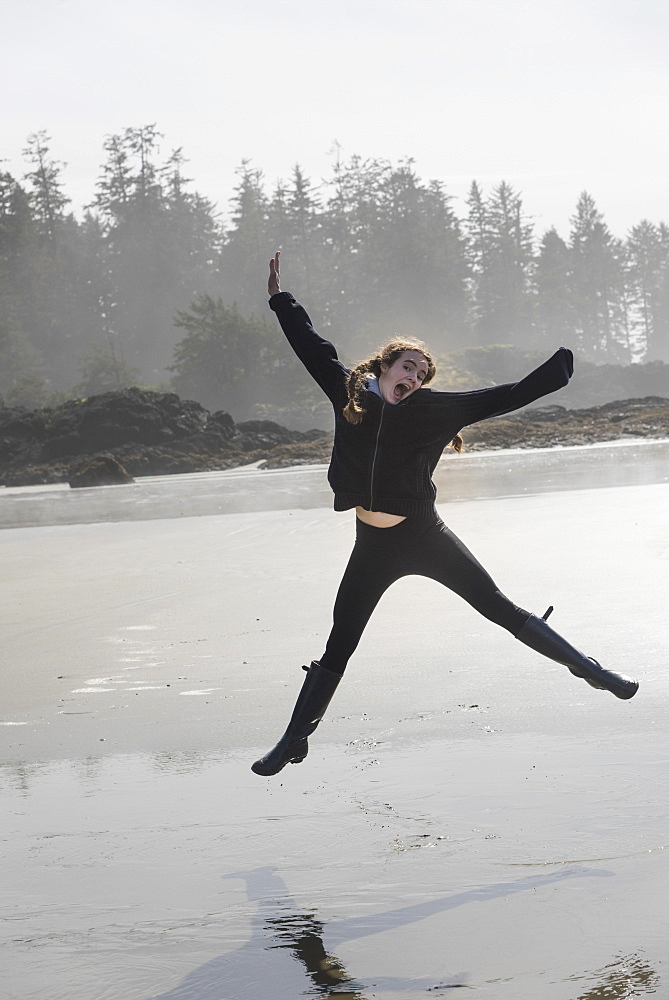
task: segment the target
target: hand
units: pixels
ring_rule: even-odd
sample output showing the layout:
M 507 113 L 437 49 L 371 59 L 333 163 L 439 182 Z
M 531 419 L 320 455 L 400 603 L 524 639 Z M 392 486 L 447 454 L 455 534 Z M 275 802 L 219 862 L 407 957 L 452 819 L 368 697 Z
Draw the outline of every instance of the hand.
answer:
M 274 257 L 269 261 L 269 269 L 270 271 L 268 283 L 268 293 L 270 297 L 280 292 L 280 251 L 277 250 Z

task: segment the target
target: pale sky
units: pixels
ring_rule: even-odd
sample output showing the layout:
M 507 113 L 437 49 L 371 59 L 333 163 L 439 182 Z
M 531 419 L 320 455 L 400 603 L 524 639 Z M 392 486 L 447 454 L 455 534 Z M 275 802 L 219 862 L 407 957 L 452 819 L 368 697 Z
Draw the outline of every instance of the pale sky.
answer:
M 298 163 L 316 185 L 330 174 L 334 142 L 344 154 L 392 161 L 411 156 L 421 179 L 442 179 L 460 217 L 473 178 L 487 190 L 504 178 L 522 194 L 526 213 L 534 218 L 539 234 L 553 224 L 566 237 L 578 195 L 588 189 L 616 236 L 643 219 L 669 221 L 669 0 L 274 0 L 0 0 L 3 168 L 20 178 L 26 169 L 20 154 L 29 133 L 44 129 L 52 136 L 52 156 L 68 164 L 63 177 L 76 214 L 92 198 L 103 157 L 103 139 L 128 127 L 155 123 L 164 135 L 161 154 L 183 146 L 192 187 L 215 202 L 225 215 L 239 164 L 244 157 L 263 170 L 270 189 Z

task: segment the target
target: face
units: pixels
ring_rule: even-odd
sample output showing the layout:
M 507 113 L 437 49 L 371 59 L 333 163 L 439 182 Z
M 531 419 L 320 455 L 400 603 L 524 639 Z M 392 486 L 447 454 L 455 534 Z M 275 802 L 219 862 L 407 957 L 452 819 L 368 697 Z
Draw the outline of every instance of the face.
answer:
M 378 380 L 380 391 L 385 401 L 392 404 L 397 404 L 407 397 L 421 386 L 428 373 L 428 366 L 425 356 L 418 351 L 409 350 L 404 352 L 392 365 L 381 364 L 382 372 Z

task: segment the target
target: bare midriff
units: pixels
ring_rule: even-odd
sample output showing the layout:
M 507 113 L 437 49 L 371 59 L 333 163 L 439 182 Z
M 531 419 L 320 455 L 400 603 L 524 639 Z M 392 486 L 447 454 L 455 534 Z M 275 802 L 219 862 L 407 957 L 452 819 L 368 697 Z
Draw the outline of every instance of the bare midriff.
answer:
M 374 511 L 369 511 L 359 506 L 356 509 L 356 516 L 364 522 L 375 527 L 384 528 L 393 527 L 407 518 L 405 516 L 390 514 L 384 512 Z

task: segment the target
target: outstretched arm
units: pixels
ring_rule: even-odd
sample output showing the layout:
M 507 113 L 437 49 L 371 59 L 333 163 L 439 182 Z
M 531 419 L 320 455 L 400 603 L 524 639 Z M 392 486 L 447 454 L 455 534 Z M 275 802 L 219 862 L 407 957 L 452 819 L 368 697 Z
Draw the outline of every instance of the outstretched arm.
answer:
M 268 293 L 270 298 L 281 291 L 280 286 L 280 251 L 277 250 L 269 263 Z
M 463 426 L 494 416 L 500 415 L 514 411 L 567 385 L 573 372 L 573 355 L 570 349 L 562 347 L 544 363 L 520 381 L 457 394 L 457 404 L 461 417 Z
M 288 341 L 302 363 L 333 403 L 340 401 L 341 394 L 345 394 L 345 385 L 349 372 L 339 360 L 335 347 L 316 332 L 306 311 L 289 292 L 282 292 L 280 286 L 280 269 L 279 265 L 280 251 L 277 250 L 269 265 L 268 291 L 270 298 L 269 307 L 275 312 Z

